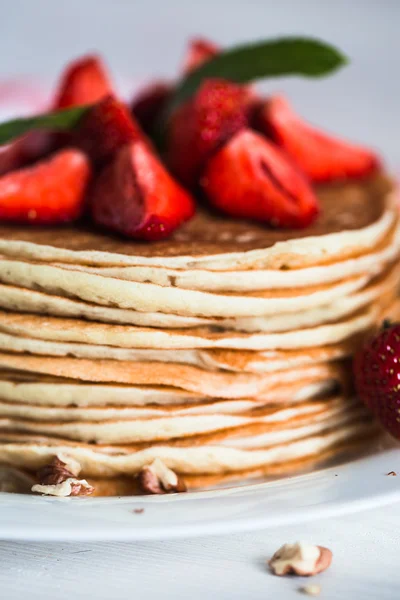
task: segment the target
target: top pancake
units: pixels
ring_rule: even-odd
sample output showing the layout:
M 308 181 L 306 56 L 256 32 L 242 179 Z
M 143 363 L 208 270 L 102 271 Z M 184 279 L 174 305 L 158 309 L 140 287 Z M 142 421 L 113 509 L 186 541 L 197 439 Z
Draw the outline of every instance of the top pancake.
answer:
M 196 217 L 174 233 L 170 239 L 149 244 L 129 241 L 76 226 L 65 228 L 0 227 L 0 251 L 4 255 L 30 259 L 96 265 L 135 265 L 148 264 L 181 268 L 194 268 L 199 267 L 218 270 L 267 266 L 271 268 L 295 268 L 312 264 L 323 263 L 364 252 L 383 237 L 393 222 L 395 212 L 388 207 L 387 197 L 392 185 L 385 175 L 379 175 L 363 182 L 330 184 L 318 190 L 321 206 L 321 215 L 311 226 L 303 230 L 289 230 L 271 229 L 264 225 L 241 220 L 235 220 L 200 210 Z

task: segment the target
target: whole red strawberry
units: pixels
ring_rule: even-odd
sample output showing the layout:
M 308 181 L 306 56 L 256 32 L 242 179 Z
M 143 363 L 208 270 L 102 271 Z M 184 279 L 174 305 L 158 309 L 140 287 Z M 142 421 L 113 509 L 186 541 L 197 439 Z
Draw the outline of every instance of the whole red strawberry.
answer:
M 358 395 L 387 431 L 400 440 L 400 323 L 384 327 L 375 337 L 371 338 L 357 354 L 354 360 L 354 369 L 355 384 Z

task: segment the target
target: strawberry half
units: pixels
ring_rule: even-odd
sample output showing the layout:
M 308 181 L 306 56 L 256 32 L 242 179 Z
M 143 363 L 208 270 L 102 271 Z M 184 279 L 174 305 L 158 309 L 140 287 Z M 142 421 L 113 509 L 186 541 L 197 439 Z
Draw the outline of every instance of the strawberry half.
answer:
M 366 343 L 355 356 L 353 368 L 356 389 L 359 397 L 382 424 L 387 431 L 396 438 L 400 440 L 400 364 L 398 360 L 400 353 L 400 324 L 396 324 L 384 329 Z
M 168 237 L 179 225 L 194 215 L 195 207 L 192 197 L 175 182 L 145 142 L 138 141 L 122 148 L 117 154 L 114 159 L 102 172 L 95 183 L 92 193 L 90 206 L 94 221 L 105 228 L 112 230 L 129 237 L 153 241 Z
M 149 135 L 153 134 L 154 127 L 167 104 L 170 98 L 173 88 L 171 84 L 162 81 L 158 82 L 156 81 L 145 88 L 134 98 L 131 109 L 133 115 L 137 120 L 144 131 Z
M 291 228 L 307 227 L 318 215 L 318 201 L 311 187 L 302 175 L 275 145 L 253 131 L 245 130 L 238 133 L 213 157 L 209 160 L 200 183 L 212 205 L 230 216 L 268 222 L 275 226 Z
M 79 105 L 92 104 L 113 93 L 112 86 L 104 66 L 100 58 L 96 56 L 86 56 L 69 64 L 62 75 L 54 104 L 54 109 L 62 109 Z
M 248 91 L 243 87 L 227 81 L 218 79 L 209 79 L 202 84 L 195 96 L 176 111 L 172 116 L 168 130 L 167 149 L 167 163 L 178 179 L 188 187 L 196 186 L 199 177 L 208 159 L 227 141 L 238 131 L 247 126 Z
M 110 161 L 118 150 L 124 145 L 138 139 L 143 139 L 143 134 L 139 127 L 124 104 L 112 96 L 108 96 L 92 107 L 87 114 L 78 125 L 76 132 L 76 144 L 85 151 L 96 165 L 98 166 Z
M 276 96 L 266 101 L 261 107 L 256 118 L 257 128 L 270 137 L 289 154 L 305 174 L 314 182 L 323 182 L 337 179 L 360 178 L 367 176 L 377 169 L 379 162 L 376 155 L 368 149 L 336 139 L 303 122 L 293 111 L 286 99 L 281 96 Z
M 204 63 L 218 54 L 220 50 L 219 46 L 204 38 L 195 38 L 190 40 L 183 63 L 182 71 L 185 75 L 194 70 Z
M 85 192 L 90 179 L 91 173 L 89 162 L 85 155 L 77 150 L 71 149 L 59 152 L 46 161 L 38 162 L 32 167 L 21 169 L 0 177 L 0 220 L 22 223 L 47 224 L 56 224 L 76 220 L 83 212 Z
M 23 139 L 18 139 L 6 145 L 0 146 L 0 176 L 14 169 L 18 168 L 23 165 L 24 159 L 24 154 Z

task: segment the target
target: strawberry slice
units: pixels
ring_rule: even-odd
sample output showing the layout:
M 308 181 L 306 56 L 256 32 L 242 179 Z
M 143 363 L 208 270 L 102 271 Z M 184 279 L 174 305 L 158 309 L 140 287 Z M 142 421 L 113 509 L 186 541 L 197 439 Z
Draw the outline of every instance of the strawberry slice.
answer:
M 62 75 L 54 104 L 54 109 L 62 109 L 79 105 L 92 104 L 113 93 L 112 86 L 105 68 L 100 58 L 96 56 L 86 56 L 69 64 Z
M 247 125 L 248 92 L 245 88 L 221 79 L 209 79 L 202 84 L 195 96 L 176 111 L 172 116 L 168 130 L 167 149 L 167 163 L 178 179 L 188 187 L 195 186 L 207 160 L 215 152 L 238 131 Z
M 280 146 L 286 151 L 309 178 L 316 183 L 338 179 L 359 178 L 367 176 L 377 169 L 379 162 L 377 156 L 368 149 L 336 139 L 316 129 L 304 122 L 294 113 L 286 99 L 281 96 L 276 96 L 266 101 L 261 108 L 257 118 L 259 129 L 271 137 Z
M 47 160 L 37 163 L 33 166 L 21 169 L 0 177 L 0 220 L 22 223 L 41 224 L 56 224 L 75 220 L 81 215 L 84 205 L 84 197 L 91 173 L 89 162 L 85 155 L 76 149 L 70 149 L 59 152 Z
M 93 188 L 90 203 L 92 216 L 95 222 L 105 228 L 115 231 L 128 237 L 153 241 L 168 237 L 180 224 L 192 217 L 196 208 L 192 197 L 175 182 L 145 142 L 137 141 L 122 148 L 116 155 L 113 161 L 102 171 Z
M 24 151 L 22 139 L 18 139 L 6 145 L 0 146 L 0 176 L 12 170 L 20 167 L 23 163 L 23 153 Z
M 207 61 L 217 55 L 220 51 L 220 47 L 207 39 L 198 37 L 190 40 L 183 63 L 182 71 L 185 75 L 194 70 Z
M 112 159 L 116 152 L 124 145 L 138 139 L 143 139 L 144 135 L 137 124 L 134 120 L 126 106 L 113 96 L 108 96 L 93 106 L 79 124 L 76 133 L 76 142 L 79 147 L 87 153 L 94 163 L 98 166 L 104 164 Z
M 253 219 L 267 222 L 275 226 L 290 228 L 307 227 L 318 215 L 318 201 L 308 183 L 281 151 L 280 149 L 260 135 L 250 130 L 245 130 L 236 134 L 208 163 L 200 183 L 212 205 L 233 217 Z
M 173 88 L 171 84 L 161 81 L 155 81 L 142 90 L 133 100 L 131 109 L 133 114 L 146 134 L 150 135 L 154 132 L 154 127 L 167 104 L 170 98 Z

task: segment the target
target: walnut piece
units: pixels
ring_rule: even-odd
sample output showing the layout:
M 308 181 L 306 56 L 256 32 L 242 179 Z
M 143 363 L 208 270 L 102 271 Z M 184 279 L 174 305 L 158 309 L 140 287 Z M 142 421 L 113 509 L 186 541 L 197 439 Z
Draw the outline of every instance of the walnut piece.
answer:
M 304 576 L 310 576 L 322 572 L 330 566 L 332 558 L 332 552 L 328 549 L 323 547 L 298 542 L 294 544 L 285 544 L 273 555 L 268 564 L 275 575 L 284 576 L 282 575 L 293 574 Z
M 147 494 L 162 494 L 176 492 L 186 492 L 187 490 L 185 483 L 177 474 L 166 466 L 161 459 L 157 458 L 150 464 L 142 468 L 138 475 L 138 482 L 143 492 Z
M 50 463 L 39 470 L 37 474 L 40 483 L 32 486 L 31 491 L 37 493 L 61 497 L 84 495 L 89 495 L 95 490 L 86 480 L 77 478 L 81 469 L 79 463 L 72 459 L 63 455 L 57 455 Z
M 32 492 L 39 493 L 45 495 L 49 495 L 61 497 L 90 495 L 95 489 L 85 480 L 79 480 L 75 478 L 69 478 L 64 481 L 57 484 L 47 485 L 36 484 L 32 488 Z
M 305 594 L 312 596 L 316 596 L 320 595 L 321 591 L 321 587 L 318 585 L 310 585 L 299 588 L 299 591 Z

